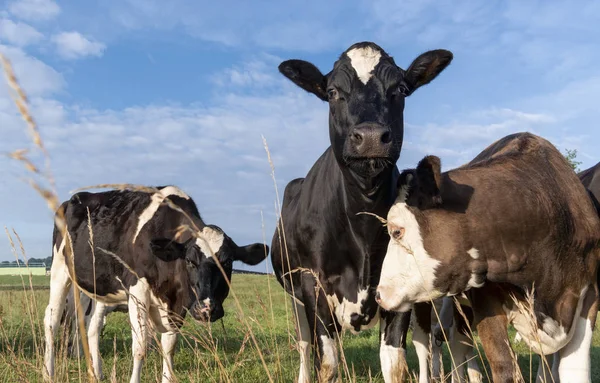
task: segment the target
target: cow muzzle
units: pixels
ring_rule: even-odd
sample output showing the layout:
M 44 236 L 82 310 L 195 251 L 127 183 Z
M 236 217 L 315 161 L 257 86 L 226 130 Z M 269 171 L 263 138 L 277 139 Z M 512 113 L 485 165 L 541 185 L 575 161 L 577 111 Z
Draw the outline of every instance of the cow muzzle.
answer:
M 390 150 L 392 146 L 392 133 L 390 128 L 379 124 L 371 123 L 363 123 L 355 126 L 350 133 L 349 139 L 350 139 L 351 146 L 356 157 L 367 159 L 386 158 L 390 155 Z
M 224 310 L 221 304 L 216 303 L 213 299 L 205 299 L 202 301 L 197 301 L 192 307 L 190 311 L 194 319 L 200 322 L 213 322 L 220 319 L 224 316 Z

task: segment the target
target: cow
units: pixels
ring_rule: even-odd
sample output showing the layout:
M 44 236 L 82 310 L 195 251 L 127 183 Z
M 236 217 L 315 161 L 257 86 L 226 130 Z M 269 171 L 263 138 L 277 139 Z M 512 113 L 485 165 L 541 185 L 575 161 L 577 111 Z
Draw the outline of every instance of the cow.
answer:
M 371 41 L 354 44 L 341 54 L 330 72 L 324 76 L 312 63 L 300 60 L 286 60 L 279 65 L 279 71 L 299 87 L 329 103 L 329 129 L 330 145 L 314 164 L 305 177 L 291 180 L 285 188 L 280 217 L 272 241 L 271 261 L 278 281 L 292 298 L 300 355 L 299 383 L 310 381 L 310 348 L 316 352 L 314 366 L 319 382 L 335 381 L 338 371 L 338 351 L 335 338 L 343 328 L 356 332 L 375 325 L 381 315 L 380 361 L 386 383 L 398 381 L 405 366 L 405 337 L 411 315 L 398 315 L 388 311 L 380 313 L 374 295 L 389 236 L 373 217 L 364 213 L 385 216 L 395 199 L 398 170 L 395 164 L 399 158 L 403 140 L 403 114 L 405 99 L 420 87 L 430 82 L 449 65 L 453 57 L 448 50 L 433 50 L 419 55 L 405 71 L 380 47 Z
M 431 303 L 419 303 L 414 305 L 413 314 L 413 343 L 420 348 L 427 348 L 431 350 L 432 371 L 432 377 L 436 382 L 441 376 L 441 345 L 447 341 L 452 364 L 451 375 L 452 383 L 464 382 L 467 375 L 469 383 L 481 383 L 483 378 L 477 362 L 478 358 L 474 351 L 471 329 L 473 318 L 472 308 L 467 298 L 463 293 L 458 296 L 438 298 Z M 427 365 L 428 359 L 419 354 L 419 365 Z M 429 377 L 425 375 L 419 377 L 421 381 L 429 381 Z M 420 372 L 427 374 L 427 370 Z M 457 303 L 461 310 L 456 308 Z
M 595 165 L 587 169 L 582 171 L 577 174 L 579 178 L 582 183 L 591 194 L 592 199 L 593 199 L 596 206 L 600 206 L 598 204 L 600 201 L 600 162 Z
M 377 302 L 386 310 L 405 312 L 416 303 L 465 292 L 473 308 L 474 323 L 490 365 L 494 382 L 512 382 L 516 373 L 506 326 L 512 324 L 533 352 L 544 355 L 559 352 L 561 361 L 557 371 L 562 382 L 590 382 L 590 348 L 598 307 L 597 266 L 600 255 L 600 219 L 584 187 L 560 152 L 547 140 L 529 133 L 516 133 L 500 139 L 488 147 L 467 165 L 442 173 L 440 159 L 435 156 L 425 156 L 415 168 L 402 171 L 398 183 L 398 197 L 387 216 L 387 227 L 390 238 L 376 295 Z
M 53 237 L 53 259 L 51 271 L 50 296 L 44 319 L 45 339 L 45 380 L 52 380 L 54 373 L 54 336 L 59 324 L 69 289 L 74 280 L 79 289 L 99 303 L 89 326 L 90 348 L 97 347 L 104 316 L 97 308 L 127 304 L 132 332 L 133 367 L 130 382 L 139 382 L 146 346 L 149 324 L 160 333 L 163 356 L 163 383 L 173 378 L 173 355 L 179 329 L 188 310 L 198 322 L 216 321 L 224 315 L 223 302 L 228 294 L 233 260 L 255 265 L 265 259 L 268 253 L 268 246 L 258 243 L 240 247 L 218 226 L 205 224 L 192 198 L 175 186 L 162 186 L 146 190 L 111 190 L 97 193 L 81 192 L 74 195 L 60 206 L 56 221 L 64 215 L 66 230 L 64 237 L 55 223 Z M 92 366 L 97 377 L 102 377 L 101 364 L 98 350 L 91 349 L 90 354 L 96 356 Z M 71 274 L 71 259 L 75 276 Z
M 82 309 L 85 328 L 89 333 L 89 328 L 91 320 L 101 320 L 99 330 L 93 334 L 98 336 L 93 339 L 88 336 L 88 342 L 99 342 L 99 338 L 106 323 L 106 316 L 113 312 L 120 312 L 127 313 L 128 309 L 126 304 L 114 305 L 108 306 L 102 303 L 95 301 L 83 292 L 79 292 L 79 301 Z M 64 312 L 60 322 L 62 327 L 64 327 L 68 332 L 69 337 L 67 351 L 68 356 L 75 357 L 83 355 L 82 345 L 80 335 L 78 331 L 79 324 L 76 318 L 77 313 L 74 300 L 75 286 L 71 285 L 66 301 Z M 103 318 L 94 318 L 94 314 L 100 305 L 99 312 L 103 314 Z M 99 344 L 89 348 L 94 350 L 99 351 Z M 92 355 L 92 360 L 100 360 L 99 353 L 96 357 Z

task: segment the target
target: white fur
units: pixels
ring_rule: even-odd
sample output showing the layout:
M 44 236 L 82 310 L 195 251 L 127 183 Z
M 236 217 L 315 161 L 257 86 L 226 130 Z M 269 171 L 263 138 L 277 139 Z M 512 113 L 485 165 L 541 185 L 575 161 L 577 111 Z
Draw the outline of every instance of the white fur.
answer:
M 385 344 L 385 331 L 383 331 L 386 327 L 386 322 L 382 317 L 380 324 L 381 331 L 380 334 L 380 363 L 383 377 L 385 383 L 400 383 L 401 369 L 405 367 L 406 361 L 406 351 L 401 347 L 393 347 L 395 346 Z
M 559 351 L 560 363 L 558 367 L 558 374 L 561 382 L 586 383 L 591 382 L 591 369 L 590 350 L 593 334 L 593 329 L 591 322 L 588 318 L 583 318 L 578 315 L 575 320 L 573 326 L 575 330 L 572 339 L 564 348 Z
M 476 248 L 472 248 L 466 252 L 474 259 L 478 259 L 480 255 L 479 256 L 479 252 Z
M 369 46 L 362 48 L 356 48 L 347 52 L 347 56 L 350 58 L 351 64 L 360 80 L 363 84 L 367 84 L 369 80 L 372 76 L 372 72 L 379 62 L 381 58 L 381 52 Z
M 187 194 L 178 188 L 173 186 L 167 186 L 156 193 L 152 195 L 150 204 L 146 208 L 139 216 L 137 228 L 133 238 L 133 244 L 136 240 L 143 227 L 151 220 L 158 209 L 163 202 L 165 198 L 174 195 L 186 199 L 190 198 Z
M 53 260 L 51 268 L 50 295 L 48 306 L 46 307 L 44 319 L 45 342 L 44 369 L 43 373 L 45 381 L 52 380 L 54 375 L 55 356 L 54 349 L 54 337 L 59 326 L 60 320 L 71 283 L 67 267 L 64 253 L 65 245 L 67 238 L 64 237 L 58 250 L 55 244 L 53 247 Z
M 338 352 L 335 338 L 331 338 L 322 334 L 320 337 L 322 345 L 321 364 L 321 372 L 325 372 L 325 377 L 329 377 L 329 374 L 335 375 L 337 373 L 338 363 Z
M 442 296 L 443 294 L 434 288 L 436 270 L 441 263 L 431 257 L 424 248 L 423 241 L 418 223 L 415 216 L 404 202 L 397 202 L 390 210 L 388 214 L 388 226 L 402 227 L 406 230 L 404 235 L 400 240 L 391 239 L 388 245 L 387 252 L 383 263 L 380 281 L 377 289 L 381 298 L 380 305 L 384 308 L 390 310 L 407 311 L 412 303 L 428 301 Z
M 340 302 L 336 294 L 331 295 L 327 295 L 327 299 L 330 308 L 337 318 L 343 329 L 349 329 L 352 333 L 356 334 L 358 333 L 351 324 L 351 318 L 353 314 L 360 314 L 362 311 L 362 302 L 366 300 L 368 296 L 368 289 L 360 289 L 357 294 L 357 301 L 353 302 L 344 297 L 342 298 L 342 302 Z M 371 328 L 378 322 L 379 311 L 378 310 L 374 318 L 367 318 L 369 324 L 361 326 L 360 331 Z
M 510 321 L 521 336 L 522 340 L 531 348 L 534 353 L 547 355 L 553 354 L 568 344 L 576 331 L 576 322 L 567 334 L 563 326 L 550 317 L 545 317 L 540 330 L 536 324 L 532 322 L 528 315 L 520 312 L 515 305 L 511 310 L 504 305 L 504 309 Z M 579 317 L 586 292 L 588 287 L 586 286 L 582 291 L 574 315 L 575 320 Z
M 218 252 L 223 244 L 224 238 L 223 234 L 207 226 L 202 229 L 201 233 L 201 237 L 196 239 L 196 244 L 201 250 L 205 256 L 205 257 L 210 258 Z
M 298 383 L 311 383 L 310 347 L 311 333 L 303 304 L 294 297 L 292 298 L 293 314 L 296 319 L 295 324 L 297 330 L 299 351 L 300 355 L 300 365 Z
M 430 343 L 430 337 L 425 330 L 420 327 L 413 312 L 412 318 L 413 326 L 413 336 L 412 340 L 418 357 L 419 365 L 419 383 L 429 383 L 429 375 L 428 377 L 429 369 Z
M 474 273 L 472 273 L 467 286 L 467 290 L 471 288 L 478 288 L 482 287 L 485 283 L 485 281 L 480 283 L 477 283 L 476 281 L 478 276 Z

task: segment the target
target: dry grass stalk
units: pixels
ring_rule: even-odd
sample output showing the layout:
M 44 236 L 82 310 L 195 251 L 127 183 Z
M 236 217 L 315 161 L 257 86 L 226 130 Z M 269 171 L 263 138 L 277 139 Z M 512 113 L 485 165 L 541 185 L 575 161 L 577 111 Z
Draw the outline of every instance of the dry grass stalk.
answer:
M 38 182 L 30 179 L 30 184 L 42 197 L 46 202 L 53 213 L 59 211 L 59 206 L 54 179 L 51 171 L 50 162 L 50 157 L 45 147 L 37 126 L 29 110 L 28 101 L 25 93 L 18 81 L 15 75 L 9 60 L 0 54 L 0 62 L 2 62 L 4 72 L 9 86 L 13 92 L 13 99 L 21 116 L 25 120 L 34 145 L 39 149 L 45 158 L 46 168 L 46 174 L 41 175 L 37 168 L 27 157 L 27 150 L 18 150 L 13 153 L 13 158 L 25 164 L 26 169 L 35 175 L 40 176 L 50 185 L 50 189 L 42 187 Z M 87 343 L 87 335 L 83 323 L 83 314 L 80 304 L 78 294 L 74 294 L 75 306 L 77 310 L 81 329 L 81 336 L 88 367 L 87 370 L 88 376 L 91 381 L 96 381 L 93 371 L 91 360 Z M 69 240 L 65 247 L 66 252 L 65 255 L 73 283 L 76 285 L 75 273 L 72 260 L 72 247 Z M 68 237 L 64 216 L 64 211 L 60 211 L 55 217 L 55 222 L 61 233 L 63 240 Z

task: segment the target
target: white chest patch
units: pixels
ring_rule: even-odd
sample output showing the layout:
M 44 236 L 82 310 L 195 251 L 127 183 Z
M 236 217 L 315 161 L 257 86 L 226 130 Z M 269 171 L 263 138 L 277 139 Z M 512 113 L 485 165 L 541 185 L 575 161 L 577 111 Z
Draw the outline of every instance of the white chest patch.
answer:
M 542 324 L 541 329 L 537 327 L 537 323 L 523 310 L 513 306 L 513 309 L 503 306 L 509 320 L 513 325 L 522 339 L 535 353 L 547 355 L 553 354 L 565 346 L 572 339 L 576 326 L 576 319 L 579 317 L 587 289 L 586 286 L 581 293 L 577 307 L 574 313 L 574 320 L 573 325 L 567 334 L 564 327 L 551 317 L 544 317 Z
M 357 75 L 362 83 L 366 84 L 372 76 L 372 72 L 379 62 L 381 58 L 381 52 L 371 47 L 368 46 L 363 48 L 356 48 L 351 50 L 346 53 L 351 62 L 352 67 L 355 69 Z
M 351 323 L 351 319 L 354 314 L 362 315 L 362 302 L 366 300 L 368 296 L 368 293 L 366 289 L 362 289 L 357 294 L 357 302 L 349 301 L 345 296 L 340 303 L 339 299 L 336 294 L 326 296 L 330 308 L 336 317 L 343 329 L 349 329 L 354 334 L 358 333 L 352 325 Z M 359 332 L 360 331 L 371 328 L 378 322 L 379 312 L 379 310 L 373 318 L 365 318 L 368 324 L 360 326 Z
M 207 258 L 211 258 L 213 254 L 217 254 L 221 247 L 224 241 L 224 237 L 223 233 L 217 231 L 209 227 L 204 227 L 200 234 L 200 238 L 196 238 L 196 244 Z
M 164 200 L 166 198 L 172 195 L 187 199 L 191 198 L 187 194 L 178 188 L 173 186 L 167 186 L 156 193 L 152 195 L 150 204 L 146 208 L 139 217 L 138 222 L 137 228 L 133 239 L 133 243 L 135 243 L 137 237 L 144 226 L 151 220 L 158 209 Z
M 479 252 L 476 248 L 472 248 L 466 252 L 474 259 L 478 259 L 479 257 Z

